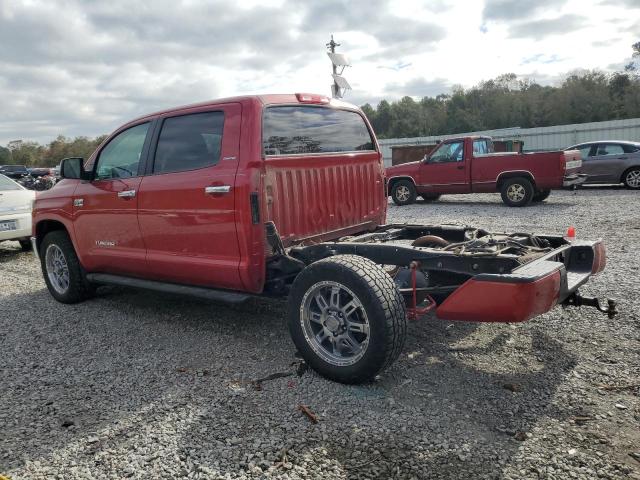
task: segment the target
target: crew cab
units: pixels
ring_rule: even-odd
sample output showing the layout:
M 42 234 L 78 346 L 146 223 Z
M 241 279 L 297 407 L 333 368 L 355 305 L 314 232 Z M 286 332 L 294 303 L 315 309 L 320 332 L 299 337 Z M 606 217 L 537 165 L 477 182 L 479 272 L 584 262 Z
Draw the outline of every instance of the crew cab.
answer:
M 62 162 L 60 183 L 36 197 L 32 241 L 50 294 L 61 303 L 76 303 L 94 296 L 97 285 L 114 284 L 236 302 L 255 296 L 289 298 L 288 325 L 293 342 L 307 363 L 327 378 L 350 383 L 368 381 L 397 358 L 404 346 L 407 318 L 418 318 L 431 309 L 442 319 L 497 322 L 521 322 L 563 303 L 576 305 L 596 302 L 580 296 L 577 289 L 605 267 L 605 250 L 602 241 L 568 241 L 558 235 L 492 233 L 474 226 L 386 224 L 387 202 L 382 156 L 375 135 L 360 108 L 318 95 L 294 94 L 235 97 L 167 110 L 139 118 L 115 130 L 88 159 L 68 158 Z
M 450 139 L 443 142 L 433 151 L 420 160 L 387 168 L 388 191 L 396 205 L 407 205 L 415 202 L 417 195 L 428 201 L 436 200 L 443 194 L 454 194 L 500 192 L 504 203 L 509 206 L 520 207 L 545 200 L 553 189 L 571 187 L 584 182 L 588 176 L 579 173 L 582 161 L 578 150 L 528 153 L 504 152 L 495 153 L 491 137 L 470 136 Z

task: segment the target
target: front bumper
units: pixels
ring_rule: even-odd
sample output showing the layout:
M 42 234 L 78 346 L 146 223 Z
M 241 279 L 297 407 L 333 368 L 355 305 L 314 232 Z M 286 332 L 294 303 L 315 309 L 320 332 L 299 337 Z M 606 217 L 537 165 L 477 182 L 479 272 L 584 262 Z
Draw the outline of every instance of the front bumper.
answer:
M 563 187 L 567 188 L 570 187 L 574 187 L 583 183 L 587 180 L 587 175 L 580 173 L 573 174 L 567 175 L 563 178 Z
M 587 282 L 590 276 L 597 274 L 604 269 L 606 262 L 606 251 L 602 241 L 591 242 L 583 241 L 564 245 L 540 258 L 514 270 L 509 274 L 480 274 L 468 280 L 452 293 L 436 310 L 437 316 L 442 319 L 487 322 L 522 322 L 548 311 L 556 305 L 565 302 L 568 298 L 577 293 L 578 288 Z
M 32 233 L 31 229 L 32 229 L 31 213 L 6 214 L 0 214 L 0 222 L 5 221 L 15 221 L 18 227 L 14 230 L 0 231 L 0 241 L 9 240 L 16 240 L 30 237 Z

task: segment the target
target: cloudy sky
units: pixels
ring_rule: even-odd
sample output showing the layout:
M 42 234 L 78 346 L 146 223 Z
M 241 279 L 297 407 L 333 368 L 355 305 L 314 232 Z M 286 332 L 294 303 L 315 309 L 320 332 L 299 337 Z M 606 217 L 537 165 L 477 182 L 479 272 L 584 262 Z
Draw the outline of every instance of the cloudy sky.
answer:
M 338 50 L 348 54 L 353 64 L 344 74 L 354 88 L 345 99 L 360 104 L 409 95 L 419 97 L 449 92 L 452 85 L 470 86 L 508 71 L 552 85 L 573 69 L 619 69 L 630 56 L 632 43 L 640 40 L 640 0 L 310 0 L 210 0 L 108 1 L 0 0 L 0 146 L 17 138 L 47 142 L 59 134 L 93 136 L 109 132 L 129 119 L 155 110 L 223 96 L 272 92 L 329 92 L 331 66 L 324 47 L 332 32 L 342 45 Z

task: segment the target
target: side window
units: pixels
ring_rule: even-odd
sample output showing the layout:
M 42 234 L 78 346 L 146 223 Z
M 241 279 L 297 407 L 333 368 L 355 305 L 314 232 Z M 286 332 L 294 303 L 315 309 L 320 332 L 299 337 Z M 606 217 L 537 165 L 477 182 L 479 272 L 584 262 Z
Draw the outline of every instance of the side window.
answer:
M 265 110 L 263 122 L 263 147 L 265 155 L 294 155 L 316 153 L 330 153 L 375 150 L 372 137 L 362 117 L 356 112 L 325 107 L 299 106 L 283 106 L 281 107 L 270 107 Z
M 598 144 L 596 155 L 600 156 L 601 155 L 620 155 L 624 153 L 622 146 L 618 144 Z
M 634 153 L 640 151 L 640 146 L 633 145 L 629 144 L 624 144 L 623 146 L 622 144 L 625 153 Z
M 134 177 L 138 175 L 138 169 L 143 148 L 148 129 L 150 124 L 145 123 L 130 128 L 120 133 L 116 136 L 103 148 L 98 157 L 95 178 L 97 180 Z
M 583 145 L 585 146 L 581 146 L 577 149 L 580 153 L 581 158 L 583 161 L 587 159 L 592 148 L 592 145 Z
M 473 141 L 473 154 L 476 155 L 481 155 L 489 153 L 489 149 L 488 148 L 486 139 L 479 139 Z
M 176 117 L 171 117 L 164 120 L 160 133 L 154 159 L 153 173 L 165 173 L 199 169 L 216 165 L 220 158 L 224 120 L 224 112 L 216 111 L 185 115 Z
M 460 142 L 444 143 L 434 152 L 429 159 L 429 163 L 436 163 L 459 162 L 463 161 L 463 156 L 464 144 L 461 140 Z

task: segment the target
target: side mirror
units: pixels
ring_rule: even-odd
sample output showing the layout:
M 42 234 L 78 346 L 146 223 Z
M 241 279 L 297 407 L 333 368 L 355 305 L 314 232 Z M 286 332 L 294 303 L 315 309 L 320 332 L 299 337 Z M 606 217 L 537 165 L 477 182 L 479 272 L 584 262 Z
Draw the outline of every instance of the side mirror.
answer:
M 72 157 L 63 159 L 61 163 L 60 174 L 61 178 L 74 179 L 82 179 L 84 180 L 89 179 L 89 175 L 84 169 L 84 159 L 80 157 Z
M 429 158 L 430 158 L 428 154 L 425 154 L 424 157 L 423 157 L 421 162 L 426 164 L 427 163 L 429 162 Z

